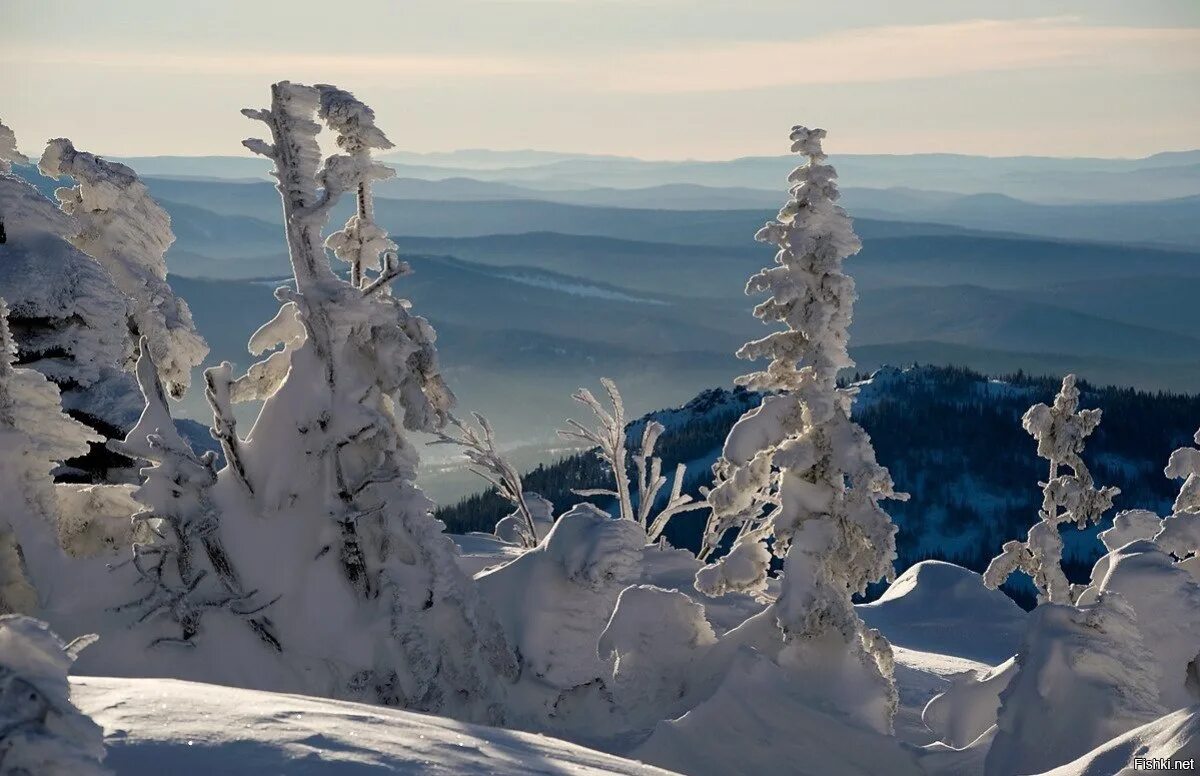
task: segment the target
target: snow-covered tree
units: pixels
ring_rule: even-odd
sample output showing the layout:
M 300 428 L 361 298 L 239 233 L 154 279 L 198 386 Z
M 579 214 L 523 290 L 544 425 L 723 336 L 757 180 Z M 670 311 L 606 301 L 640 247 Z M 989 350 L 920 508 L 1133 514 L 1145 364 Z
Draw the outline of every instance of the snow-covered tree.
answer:
M 1016 658 L 1015 673 L 1001 694 L 996 733 L 986 758 L 985 771 L 988 776 L 1039 773 L 1069 761 L 1124 732 L 1160 716 L 1165 710 L 1158 701 L 1155 662 L 1138 628 L 1133 608 L 1119 595 L 1106 593 L 1094 603 L 1081 607 L 1051 604 L 1038 607 L 1031 615 L 1025 639 Z
M 596 649 L 621 591 L 639 580 L 645 533 L 633 521 L 617 520 L 590 504 L 578 504 L 559 518 L 543 541 L 511 562 L 480 574 L 476 581 L 488 606 L 493 610 L 520 657 L 522 686 L 510 697 L 524 723 L 559 732 L 571 729 L 569 708 L 596 687 L 602 687 L 607 670 Z M 597 734 L 605 719 L 586 714 L 583 724 Z M 601 707 L 612 708 L 601 700 Z
M 120 436 L 141 410 L 135 385 L 127 371 L 135 345 L 127 326 L 128 301 L 101 266 L 67 241 L 77 230 L 74 219 L 54 206 L 25 180 L 0 171 L 0 217 L 5 223 L 5 239 L 0 242 L 0 293 L 10 304 L 9 325 L 17 346 L 16 363 L 36 369 L 59 386 L 65 410 L 106 437 Z M 133 475 L 126 460 L 105 452 L 99 444 L 89 455 L 56 472 L 61 478 L 90 481 L 118 481 Z
M 111 772 L 101 765 L 105 753 L 102 728 L 71 703 L 68 672 L 79 650 L 88 645 L 92 639 L 80 639 L 69 645 L 62 642 L 43 622 L 24 616 L 0 615 L 0 776 L 104 776 Z
M 600 655 L 612 661 L 611 689 L 618 704 L 629 713 L 650 712 L 660 719 L 675 718 L 684 710 L 678 707 L 693 682 L 696 662 L 717 640 L 712 627 L 705 617 L 703 606 L 678 590 L 668 590 L 648 585 L 634 585 L 622 591 L 598 644 Z
M 1173 452 L 1164 471 L 1165 475 L 1170 478 L 1184 480 L 1172 509 L 1172 514 L 1161 522 L 1161 532 L 1155 536 L 1155 543 L 1172 556 L 1200 583 L 1200 430 L 1194 436 L 1195 447 L 1182 447 Z
M 748 282 L 747 292 L 771 295 L 754 310 L 763 323 L 781 323 L 787 328 L 746 344 L 737 353 L 743 359 L 771 359 L 767 369 L 738 379 L 739 383 L 768 394 L 759 407 L 747 413 L 733 426 L 714 470 L 717 479 L 707 498 L 712 511 L 705 544 L 714 548 L 731 527 L 740 530 L 731 557 L 759 575 L 700 572 L 696 584 L 709 589 L 760 589 L 767 570 L 763 553 L 748 546 L 770 536 L 772 552 L 784 559 L 784 577 L 772 612 L 788 646 L 853 655 L 859 673 L 895 706 L 888 642 L 865 627 L 853 609 L 852 595 L 864 592 L 870 582 L 893 576 L 896 530 L 880 501 L 898 497 L 887 470 L 877 463 L 868 435 L 849 417 L 855 391 L 837 387 L 838 371 L 853 365 L 846 348 L 855 292 L 853 280 L 843 272 L 842 262 L 861 248 L 848 216 L 837 203 L 836 173 L 820 146 L 826 131 L 798 126 L 791 131 L 792 150 L 808 160 L 789 175 L 791 198 L 755 238 L 777 246 L 776 266 L 756 273 Z M 880 730 L 891 729 L 890 711 L 872 723 Z
M 391 292 L 389 284 L 407 268 L 370 227 L 370 183 L 386 173 L 368 153 L 386 142 L 368 107 L 339 88 L 275 83 L 270 108 L 243 112 L 269 127 L 271 140 L 247 140 L 247 147 L 275 162 L 295 282 L 275 292 L 283 305 L 279 315 L 252 338 L 252 347 L 262 352 L 270 343 L 284 346 L 228 386 L 231 400 L 266 399 L 248 438 L 237 442 L 240 471 L 224 470 L 221 475 L 244 480 L 247 487 L 224 488 L 222 529 L 248 588 L 277 603 L 269 611 L 285 649 L 323 657 L 329 691 L 458 717 L 500 721 L 503 683 L 516 675 L 516 659 L 491 614 L 479 604 L 476 588 L 457 566 L 455 546 L 430 513 L 432 504 L 415 485 L 418 454 L 405 431 L 440 432 L 455 400 L 439 373 L 433 328 Z M 363 271 L 348 283 L 333 272 L 320 235 L 333 205 L 347 191 L 359 197 L 359 211 L 333 245 Z M 351 152 L 320 159 L 317 116 L 336 133 L 338 146 Z M 259 552 L 275 558 L 269 568 L 255 568 Z M 313 628 L 314 612 L 325 613 L 321 628 Z M 218 433 L 233 441 L 228 428 Z
M 57 387 L 35 370 L 14 366 L 16 347 L 8 327 L 7 304 L 0 298 L 0 503 L 0 556 L 6 559 L 0 590 L 0 608 L 27 613 L 35 590 L 41 598 L 49 597 L 56 585 L 62 583 L 59 572 L 66 557 L 60 545 L 57 499 L 51 473 L 61 461 L 83 454 L 98 437 L 85 426 L 62 413 Z M 10 561 L 18 557 L 23 561 L 13 566 Z
M 1025 541 L 1010 541 L 1004 544 L 1002 554 L 992 560 L 984 574 L 984 583 L 993 588 L 1000 587 L 1015 571 L 1023 571 L 1033 579 L 1040 602 L 1064 604 L 1076 601 L 1085 586 L 1071 586 L 1061 567 L 1063 548 L 1060 526 L 1071 522 L 1081 529 L 1098 521 L 1120 491 L 1114 487 L 1096 488 L 1092 477 L 1081 457 L 1085 441 L 1101 421 L 1101 409 L 1078 410 L 1080 393 L 1074 375 L 1066 375 L 1051 407 L 1042 403 L 1032 406 L 1022 418 L 1023 428 L 1038 441 L 1037 454 L 1049 461 L 1049 478 L 1043 484 L 1043 504 L 1039 514 L 1040 521 L 1031 528 Z M 1063 465 L 1071 470 L 1071 474 L 1059 474 Z
M 665 427 L 652 419 L 644 424 L 640 447 L 632 453 L 637 480 L 630 482 L 627 466 L 628 445 L 625 410 L 622 398 L 614 382 L 607 378 L 600 378 L 612 409 L 608 411 L 588 389 L 582 388 L 571 397 L 590 409 L 597 420 L 595 428 L 590 428 L 575 420 L 568 419 L 569 428 L 558 431 L 560 436 L 595 445 L 597 453 L 613 472 L 614 488 L 575 490 L 575 494 L 586 497 L 605 496 L 616 498 L 619 518 L 634 521 L 645 531 L 649 542 L 657 541 L 673 516 L 682 512 L 703 508 L 706 504 L 694 502 L 691 496 L 681 492 L 687 467 L 683 463 L 677 465 L 668 498 L 662 509 L 655 513 L 658 497 L 667 480 L 661 471 L 662 461 L 653 454 Z
M 19 151 L 16 146 L 16 137 L 13 130 L 0 121 L 0 173 L 10 173 L 12 164 L 29 164 L 29 158 Z
M 202 361 L 209 349 L 196 330 L 187 302 L 176 296 L 166 280 L 165 252 L 174 239 L 168 214 L 151 197 L 145 185 L 129 167 L 75 149 L 70 140 L 61 138 L 50 141 L 38 165 L 42 172 L 51 177 L 70 176 L 77 185 L 55 190 L 62 211 L 74 217 L 77 230 L 70 236 L 71 243 L 98 262 L 129 301 L 129 323 L 134 336 L 147 336 L 164 382 L 173 398 L 182 396 L 190 384 L 191 369 Z
M 201 631 L 201 619 L 211 610 L 221 610 L 239 618 L 272 649 L 282 649 L 268 618 L 258 615 L 273 602 L 260 600 L 255 591 L 246 589 L 224 545 L 220 528 L 220 514 L 209 492 L 217 482 L 216 455 L 212 451 L 198 456 L 179 434 L 170 415 L 167 398 L 144 336 L 136 369 L 138 382 L 145 399 L 145 408 L 139 420 L 123 442 L 110 441 L 109 445 L 130 458 L 151 462 L 142 472 L 145 481 L 131 494 L 144 508 L 132 516 L 133 522 L 152 525 L 149 541 L 133 544 L 130 562 L 135 568 L 140 588 L 136 599 L 116 607 L 118 611 L 133 611 L 138 622 L 159 621 L 148 645 L 173 644 L 192 646 Z M 214 408 L 219 423 L 221 414 Z

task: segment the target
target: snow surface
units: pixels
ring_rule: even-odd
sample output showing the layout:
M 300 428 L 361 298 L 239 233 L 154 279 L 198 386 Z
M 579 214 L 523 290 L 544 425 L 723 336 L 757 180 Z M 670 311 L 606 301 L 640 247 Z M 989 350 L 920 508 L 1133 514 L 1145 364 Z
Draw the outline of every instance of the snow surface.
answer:
M 78 706 L 104 728 L 108 752 L 104 763 L 122 776 L 189 776 L 343 775 L 375 773 L 480 775 L 527 774 L 623 774 L 652 776 L 669 772 L 544 736 L 457 722 L 449 719 L 371 705 L 165 679 L 81 677 L 72 679 L 72 696 Z
M 856 607 L 859 615 L 869 626 L 880 629 L 894 645 L 919 651 L 953 655 L 993 665 L 1011 657 L 1019 648 L 1027 614 L 1001 591 L 987 589 L 978 573 L 942 561 L 925 561 L 914 565 L 901 574 L 877 601 Z
M 1200 706 L 1193 706 L 1172 713 L 1134 729 L 1102 745 L 1071 762 L 1046 772 L 1043 776 L 1124 776 L 1145 771 L 1138 768 L 1135 759 L 1194 760 L 1200 759 Z

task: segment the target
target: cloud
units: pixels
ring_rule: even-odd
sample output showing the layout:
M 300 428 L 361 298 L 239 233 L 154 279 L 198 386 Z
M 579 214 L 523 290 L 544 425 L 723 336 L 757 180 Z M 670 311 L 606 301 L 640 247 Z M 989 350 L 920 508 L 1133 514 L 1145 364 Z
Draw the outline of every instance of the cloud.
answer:
M 650 49 L 590 51 L 571 56 L 528 53 L 519 55 L 377 54 L 51 49 L 16 44 L 0 50 L 0 62 L 29 66 L 81 66 L 168 74 L 219 75 L 329 81 L 343 79 L 406 86 L 461 81 L 506 79 L 532 92 L 544 87 L 610 93 L 663 94 L 740 91 L 791 86 L 894 82 L 977 73 L 1076 67 L 1153 73 L 1200 70 L 1200 28 L 1159 28 L 1087 25 L 1072 17 L 1006 20 L 971 20 L 940 24 L 868 27 L 792 40 L 765 40 L 715 44 L 682 44 L 665 40 Z
M 476 78 L 531 75 L 535 72 L 530 62 L 504 57 L 438 55 L 425 54 L 385 55 L 357 55 L 259 52 L 104 50 L 48 50 L 13 46 L 0 51 L 0 62 L 29 65 L 58 65 L 141 71 L 146 70 L 167 74 L 270 76 L 304 79 L 310 74 L 317 80 L 329 80 L 346 75 L 358 77 L 384 77 L 390 80 L 421 80 L 431 78 Z
M 1013 20 L 974 20 L 941 24 L 865 28 L 792 41 L 753 41 L 713 46 L 677 48 L 634 54 L 603 70 L 602 83 L 610 90 L 656 93 L 745 90 L 784 86 L 890 82 L 988 72 L 1064 67 L 1120 68 L 1149 71 L 1200 70 L 1200 28 L 1149 28 L 1083 25 L 1071 17 Z

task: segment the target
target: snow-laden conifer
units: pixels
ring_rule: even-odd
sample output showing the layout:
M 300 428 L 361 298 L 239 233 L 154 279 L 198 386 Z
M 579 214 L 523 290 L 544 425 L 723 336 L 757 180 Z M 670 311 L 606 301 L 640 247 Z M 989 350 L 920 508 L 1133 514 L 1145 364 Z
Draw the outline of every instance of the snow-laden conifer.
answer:
M 100 764 L 104 756 L 103 730 L 72 703 L 68 672 L 79 650 L 91 643 L 94 637 L 65 644 L 42 622 L 26 616 L 0 616 L 0 773 L 4 776 L 105 776 L 111 772 Z
M 1166 709 L 1159 703 L 1154 660 L 1139 630 L 1133 608 L 1119 595 L 1107 592 L 1087 606 L 1043 605 L 1034 610 L 1008 686 L 1001 692 L 996 731 L 984 764 L 986 776 L 1039 773 L 1071 760 L 1122 733 L 1161 715 Z
M 69 243 L 67 239 L 78 231 L 75 219 L 60 210 L 24 179 L 0 171 L 0 219 L 4 224 L 4 239 L 0 241 L 0 293 L 10 305 L 9 325 L 17 346 L 17 363 L 37 370 L 59 386 L 64 408 L 106 437 L 119 436 L 140 412 L 136 386 L 126 370 L 131 367 L 135 343 L 128 328 L 128 301 L 102 266 Z M 116 481 L 133 476 L 123 461 L 101 455 L 74 462 L 56 474 L 75 480 Z
M 852 595 L 864 592 L 872 581 L 892 577 L 896 529 L 879 502 L 898 497 L 887 470 L 877 463 L 867 433 L 849 418 L 854 391 L 837 387 L 838 371 L 853 365 L 846 348 L 855 295 L 854 282 L 842 269 L 842 262 L 861 248 L 848 216 L 837 203 L 836 173 L 820 146 L 826 131 L 796 126 L 791 133 L 792 149 L 808 160 L 789 175 L 791 198 L 755 238 L 777 246 L 776 266 L 756 273 L 748 282 L 747 292 L 770 294 L 753 312 L 765 323 L 781 323 L 786 328 L 746 344 L 738 352 L 739 358 L 771 360 L 766 369 L 738 379 L 740 384 L 768 394 L 759 407 L 745 414 L 732 428 L 714 470 L 718 478 L 707 499 L 712 509 L 705 547 L 716 547 L 731 528 L 739 530 L 729 562 L 759 574 L 700 571 L 696 584 L 712 590 L 761 590 L 767 569 L 763 553 L 747 546 L 770 537 L 772 552 L 784 559 L 784 577 L 772 611 L 788 645 L 838 649 L 856 656 L 864 676 L 895 704 L 887 642 L 864 626 L 852 607 Z M 872 720 L 882 730 L 891 728 L 890 712 L 885 720 Z
M 358 697 L 464 718 L 500 721 L 503 683 L 515 675 L 517 664 L 500 628 L 479 601 L 475 587 L 456 564 L 456 549 L 430 513 L 432 504 L 416 486 L 417 450 L 405 431 L 436 433 L 446 424 L 454 398 L 440 375 L 433 328 L 391 292 L 390 282 L 407 270 L 388 242 L 369 230 L 370 184 L 384 174 L 369 152 L 387 143 L 367 107 L 342 89 L 283 82 L 273 85 L 271 107 L 243 113 L 266 124 L 271 140 L 247 140 L 245 146 L 275 162 L 295 283 L 277 290 L 281 312 L 252 338 L 253 351 L 284 346 L 227 386 L 230 400 L 266 399 L 256 422 L 244 441 L 225 422 L 217 431 L 241 464 L 221 474 L 244 482 L 222 490 L 226 515 L 222 528 L 247 585 L 269 600 L 280 597 L 269 613 L 285 649 L 321 657 L 326 670 L 320 692 Z M 321 234 L 333 205 L 347 192 L 359 199 L 358 212 L 333 246 L 363 273 L 348 283 L 333 272 Z M 336 133 L 338 146 L 351 153 L 320 158 L 317 116 Z M 268 569 L 255 569 L 257 552 L 274 558 Z M 314 612 L 324 613 L 319 626 L 314 628 Z
M 202 619 L 209 611 L 220 610 L 241 619 L 261 639 L 274 650 L 282 648 L 268 619 L 259 614 L 272 603 L 246 588 L 225 547 L 220 529 L 221 515 L 210 493 L 217 482 L 216 454 L 211 451 L 198 456 L 176 429 L 146 337 L 142 337 L 136 371 L 138 383 L 145 398 L 145 408 L 139 420 L 123 442 L 109 442 L 109 446 L 133 459 L 150 462 L 142 472 L 145 481 L 131 494 L 143 507 L 131 520 L 151 526 L 148 541 L 133 544 L 131 563 L 137 573 L 138 589 L 130 593 L 138 597 L 117 606 L 115 610 L 131 612 L 137 623 L 150 623 L 154 635 L 147 639 L 148 647 L 169 644 L 192 646 L 201 633 Z
M 1086 439 L 1101 422 L 1100 409 L 1078 410 L 1080 393 L 1074 375 L 1066 375 L 1051 407 L 1042 403 L 1032 406 L 1022 418 L 1023 428 L 1038 441 L 1037 454 L 1049 461 L 1049 477 L 1043 486 L 1043 504 L 1039 514 L 1040 521 L 1031 528 L 1024 542 L 1012 540 L 1004 544 L 1002 554 L 992 560 L 984 574 L 984 583 L 993 588 L 999 587 L 1016 571 L 1022 571 L 1032 577 L 1040 602 L 1064 604 L 1074 602 L 1083 590 L 1083 586 L 1071 586 L 1062 569 L 1063 542 L 1060 531 L 1061 524 L 1074 523 L 1081 529 L 1098 521 L 1120 491 L 1114 487 L 1096 488 L 1090 472 L 1081 457 Z M 1071 470 L 1071 474 L 1059 474 L 1063 465 Z
M 12 164 L 29 164 L 29 159 L 16 148 L 17 139 L 13 130 L 0 121 L 0 173 L 10 172 Z
M 66 557 L 60 545 L 58 505 L 51 473 L 62 461 L 86 453 L 89 443 L 100 439 L 91 430 L 63 413 L 57 387 L 35 370 L 13 366 L 17 348 L 8 327 L 7 304 L 0 298 L 0 505 L 0 551 L 8 562 L 19 556 L 23 560 L 14 568 L 6 564 L 0 596 L 5 598 L 0 608 L 28 613 L 34 589 L 43 600 L 51 595 L 55 586 L 64 583 L 59 572 Z
M 63 211 L 75 218 L 77 231 L 70 237 L 72 244 L 99 262 L 129 301 L 129 322 L 134 335 L 147 337 L 166 388 L 173 397 L 182 396 L 190 384 L 191 369 L 202 361 L 209 349 L 195 328 L 187 303 L 174 294 L 166 279 L 165 252 L 174 240 L 169 216 L 151 197 L 145 185 L 129 167 L 77 150 L 69 139 L 51 139 L 38 165 L 42 172 L 51 177 L 70 176 L 76 185 L 55 190 Z
M 1179 448 L 1173 452 L 1164 471 L 1168 478 L 1184 480 L 1174 503 L 1171 514 L 1162 521 L 1161 530 L 1155 537 L 1156 544 L 1179 561 L 1200 584 L 1200 430 L 1194 436 L 1195 446 Z

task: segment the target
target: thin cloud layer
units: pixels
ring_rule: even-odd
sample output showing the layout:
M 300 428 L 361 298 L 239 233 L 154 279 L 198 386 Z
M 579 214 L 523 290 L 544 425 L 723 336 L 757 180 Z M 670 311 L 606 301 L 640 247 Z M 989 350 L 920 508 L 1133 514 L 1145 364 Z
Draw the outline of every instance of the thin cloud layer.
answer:
M 608 89 L 658 93 L 743 90 L 795 85 L 874 83 L 961 75 L 969 73 L 1051 67 L 1099 67 L 1157 71 L 1200 69 L 1200 28 L 1167 29 L 1081 25 L 1069 17 L 1008 21 L 978 20 L 928 25 L 873 27 L 793 41 L 761 41 L 651 52 L 630 57 L 610 69 L 603 83 Z
M 1070 17 L 1008 20 L 972 20 L 941 24 L 871 27 L 787 41 L 748 41 L 722 45 L 659 46 L 652 50 L 615 51 L 599 56 L 564 57 L 412 54 L 261 53 L 255 52 L 46 51 L 7 47 L 0 61 L 97 67 L 209 75 L 283 76 L 304 77 L 307 73 L 404 83 L 433 77 L 457 80 L 534 79 L 545 85 L 568 85 L 575 89 L 657 94 L 749 90 L 784 86 L 876 83 L 962 75 L 972 73 L 1058 67 L 1090 67 L 1152 72 L 1200 70 L 1200 28 L 1157 28 L 1085 25 Z

